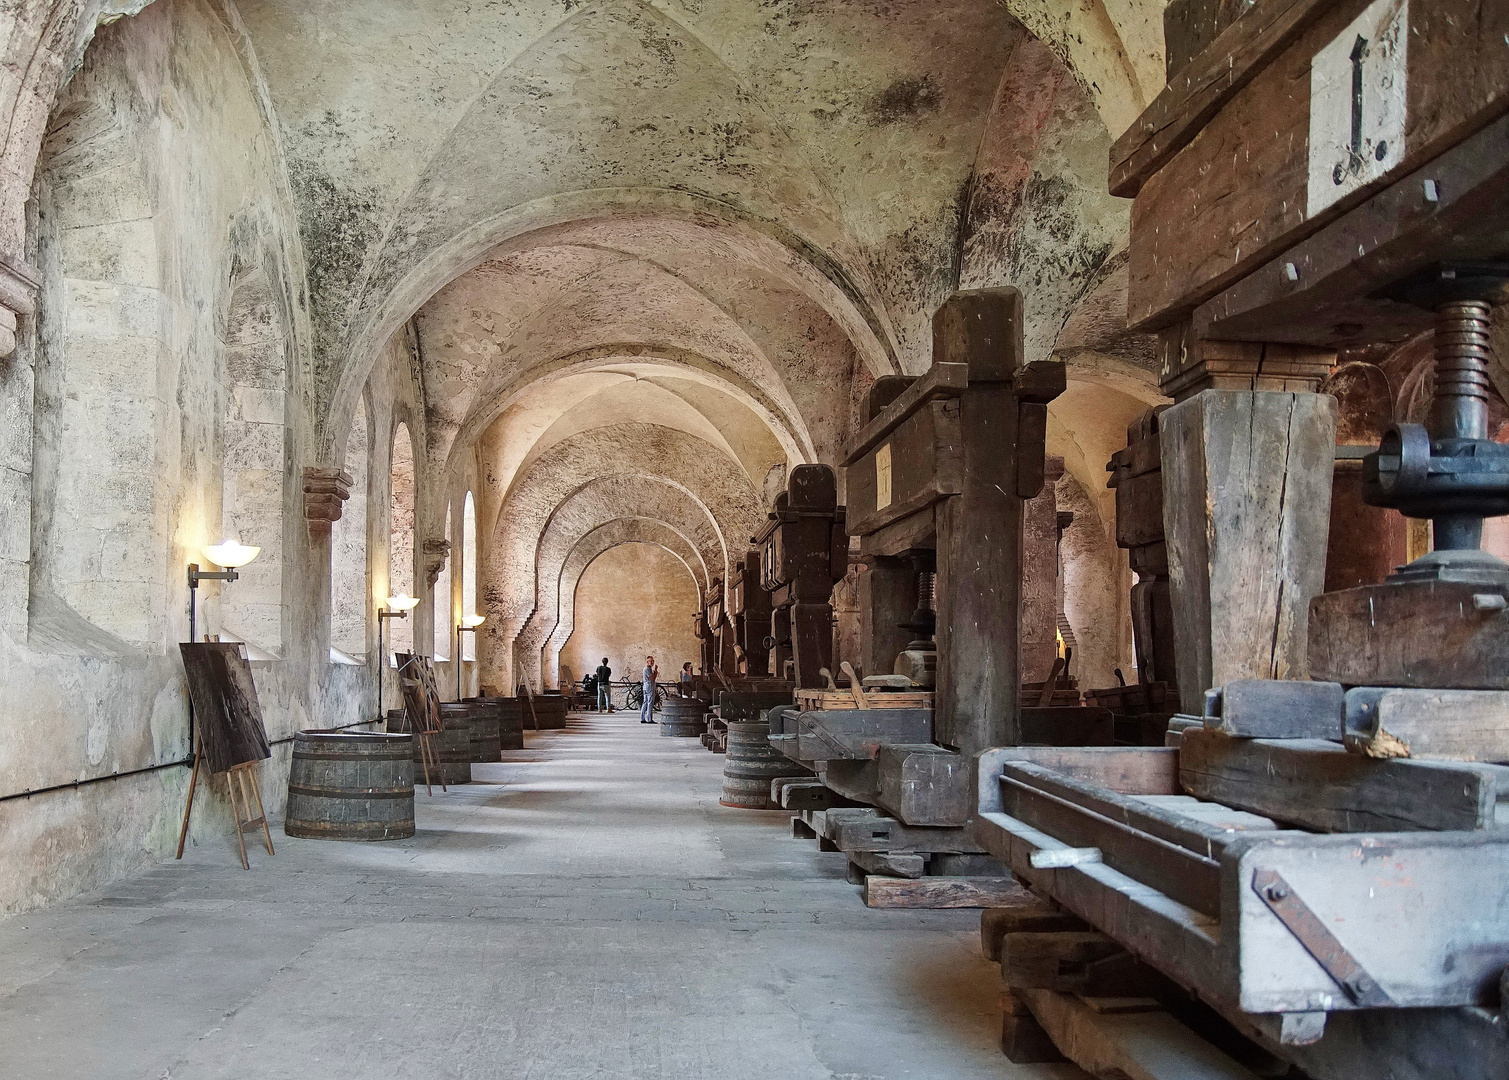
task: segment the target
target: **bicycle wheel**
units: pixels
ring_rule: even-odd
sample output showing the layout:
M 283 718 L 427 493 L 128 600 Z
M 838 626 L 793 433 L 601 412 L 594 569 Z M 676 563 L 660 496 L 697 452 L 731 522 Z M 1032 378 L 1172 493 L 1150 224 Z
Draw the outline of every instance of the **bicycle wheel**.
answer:
M 625 700 L 626 708 L 633 710 L 637 710 L 641 708 L 643 703 L 643 690 L 642 686 L 632 684 L 626 689 Z

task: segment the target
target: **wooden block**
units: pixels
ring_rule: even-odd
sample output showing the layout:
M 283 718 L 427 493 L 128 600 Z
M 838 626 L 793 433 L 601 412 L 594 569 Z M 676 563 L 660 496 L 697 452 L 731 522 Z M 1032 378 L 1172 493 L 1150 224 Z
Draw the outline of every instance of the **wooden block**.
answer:
M 849 853 L 850 863 L 859 867 L 868 874 L 878 874 L 886 876 L 913 879 L 922 877 L 927 868 L 924 856 L 917 854 L 877 852 L 856 852 Z
M 940 852 L 929 855 L 928 872 L 933 875 L 949 877 L 995 877 L 1004 876 L 1009 872 L 1004 863 L 993 855 L 981 853 L 961 853 Z
M 906 824 L 920 826 L 963 826 L 969 818 L 972 808 L 969 774 L 970 762 L 961 755 L 934 744 L 885 744 L 877 750 L 876 761 L 880 806 L 890 811 Z
M 864 899 L 866 906 L 877 908 L 920 908 L 927 909 L 995 907 L 1010 903 L 1030 894 L 1011 878 L 964 878 L 926 877 L 914 880 L 876 876 L 866 877 Z
M 1214 732 L 1194 729 L 1185 732 L 1180 750 L 1180 782 L 1189 794 L 1309 829 L 1328 832 L 1492 829 L 1500 790 L 1509 793 L 1509 766 L 1409 760 L 1374 760 L 1350 753 L 1338 744 L 1316 740 L 1276 740 L 1232 739 Z
M 793 837 L 800 839 L 817 839 L 817 833 L 799 817 L 793 817 L 791 820 L 791 825 Z
M 1000 1045 L 1003 1054 L 1012 1062 L 1018 1064 L 1044 1064 L 1062 1062 L 1066 1060 L 1024 1003 L 1013 995 L 1002 992 L 1002 1029 Z
M 1079 1000 L 1096 1014 L 1109 1015 L 1162 1011 L 1162 1006 L 1156 998 L 1131 996 L 1090 996 L 1079 994 Z
M 1344 742 L 1348 750 L 1370 757 L 1399 757 L 1477 762 L 1509 762 L 1509 691 L 1434 690 L 1358 687 L 1347 692 Z
M 1007 934 L 1032 932 L 1039 933 L 1088 930 L 1087 925 L 1079 918 L 1048 901 L 1029 896 L 1016 904 L 983 910 L 981 918 L 981 949 L 986 958 L 997 963 L 1000 959 L 1002 938 Z
M 983 812 L 1001 811 L 999 779 L 1003 767 L 1010 762 L 1034 763 L 1081 781 L 1098 785 L 1117 793 L 1138 795 L 1180 794 L 1177 750 L 1165 747 L 1109 747 L 1081 748 L 1033 747 L 997 747 L 977 756 L 978 809 Z
M 846 862 L 845 879 L 848 884 L 855 885 L 863 885 L 867 877 L 867 871 L 851 859 Z
M 1045 932 L 1016 932 L 1005 935 L 1001 945 L 1000 959 L 1003 983 L 1014 990 L 1031 989 L 1049 989 L 1072 993 L 1085 992 L 1082 975 L 1088 964 L 1126 953 L 1122 946 L 1105 935 L 1093 930 Z
M 1344 689 L 1339 683 L 1266 679 L 1240 679 L 1206 692 L 1204 726 L 1232 737 L 1286 739 L 1340 739 Z
M 851 801 L 828 788 L 820 781 L 807 779 L 793 780 L 787 779 L 779 783 L 778 803 L 781 808 L 799 811 L 806 810 L 824 810 L 834 807 L 854 805 Z
M 1365 586 L 1317 596 L 1310 605 L 1309 638 L 1310 671 L 1313 677 L 1331 679 L 1352 686 L 1384 685 L 1425 689 L 1509 690 L 1509 617 L 1497 606 L 1486 606 L 1475 597 L 1502 596 L 1502 590 L 1453 582 L 1423 581 L 1404 584 Z
M 1063 1048 L 1071 1061 L 1096 1077 L 1131 1077 L 1137 1080 L 1257 1080 L 1254 1074 L 1199 1037 L 1166 1012 L 1118 1013 L 1104 1014 L 1096 1012 L 1073 995 L 1046 990 L 1024 990 L 1019 993 L 1054 1044 Z
M 910 852 L 924 853 L 943 852 L 976 853 L 984 851 L 964 828 L 921 827 L 909 826 L 876 810 L 867 808 L 836 808 L 826 812 L 823 835 L 843 851 Z
M 1335 401 L 1327 395 L 1207 390 L 1164 411 L 1159 418 L 1165 491 L 1172 494 L 1165 507 L 1173 602 L 1180 704 L 1185 712 L 1202 712 L 1205 689 L 1242 679 L 1289 679 L 1306 677 L 1306 624 L 1310 600 L 1323 588 L 1327 528 L 1334 459 Z

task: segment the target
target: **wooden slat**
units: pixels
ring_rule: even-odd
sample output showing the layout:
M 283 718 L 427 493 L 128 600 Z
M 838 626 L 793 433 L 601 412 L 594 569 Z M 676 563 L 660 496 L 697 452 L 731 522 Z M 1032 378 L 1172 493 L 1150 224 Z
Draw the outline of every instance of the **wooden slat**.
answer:
M 1351 754 L 1338 744 L 1317 740 L 1234 739 L 1202 729 L 1189 729 L 1181 737 L 1179 781 L 1189 794 L 1309 829 L 1332 832 L 1488 829 L 1494 826 L 1499 785 L 1509 779 L 1509 767 L 1407 760 L 1374 760 Z
M 978 878 L 926 877 L 915 880 L 877 876 L 866 877 L 864 888 L 864 903 L 871 908 L 914 908 L 935 909 L 958 908 L 992 908 L 1018 903 L 1032 896 L 1029 892 L 1010 878 Z
M 1332 7 L 1336 0 L 1271 0 L 1254 6 L 1232 24 L 1168 84 L 1111 149 L 1109 183 L 1111 194 L 1129 199 L 1137 195 L 1144 181 L 1194 138 L 1203 126 L 1238 92 L 1322 12 Z

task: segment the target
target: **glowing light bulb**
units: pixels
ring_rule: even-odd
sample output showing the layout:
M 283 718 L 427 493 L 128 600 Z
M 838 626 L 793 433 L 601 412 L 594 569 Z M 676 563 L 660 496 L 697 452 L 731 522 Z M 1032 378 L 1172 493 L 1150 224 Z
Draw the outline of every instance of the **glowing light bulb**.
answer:
M 398 594 L 387 597 L 386 604 L 390 610 L 408 612 L 418 605 L 420 599 L 404 594 Z
M 486 616 L 474 613 L 462 616 L 462 626 L 469 629 L 474 628 L 485 622 Z

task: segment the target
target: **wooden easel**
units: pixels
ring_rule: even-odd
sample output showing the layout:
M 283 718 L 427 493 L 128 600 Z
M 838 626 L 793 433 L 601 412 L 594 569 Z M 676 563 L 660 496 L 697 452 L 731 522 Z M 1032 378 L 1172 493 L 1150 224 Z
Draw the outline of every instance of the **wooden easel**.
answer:
M 248 827 L 262 826 L 266 846 L 270 856 L 275 853 L 254 769 L 261 757 L 231 766 L 225 773 L 237 828 L 236 832 L 240 857 L 244 869 L 250 870 L 244 843 L 244 830 Z M 202 734 L 202 723 L 193 727 L 191 780 L 187 793 L 175 858 L 182 858 L 200 771 L 205 761 Z M 250 698 L 249 702 L 243 702 L 243 710 L 249 704 L 263 752 L 266 757 L 266 738 L 255 700 L 255 690 L 247 676 L 241 696 Z M 208 644 L 219 644 L 219 637 L 206 634 L 203 641 Z M 191 692 L 189 703 L 191 724 L 194 717 L 194 700 Z M 236 656 L 244 663 L 245 657 L 237 645 Z M 251 805 L 255 801 L 258 815 L 251 816 Z
M 275 854 L 255 772 L 258 762 L 251 761 L 233 767 L 225 773 L 236 823 L 236 834 L 243 869 L 250 870 L 244 840 L 244 829 L 260 826 L 264 834 L 264 839 L 269 855 Z M 257 817 L 251 817 L 251 804 L 254 800 L 257 808 Z M 240 792 L 239 805 L 237 796 L 239 787 Z
M 428 795 L 433 796 L 431 774 L 432 768 L 440 780 L 443 792 L 448 790 L 436 756 L 433 739 L 442 729 L 439 711 L 438 689 L 426 657 L 410 656 L 400 666 L 400 675 L 405 704 L 405 724 L 419 744 L 421 765 Z
M 534 703 L 534 698 L 530 684 L 526 681 L 524 687 L 529 705 L 534 728 L 536 732 L 540 731 Z

